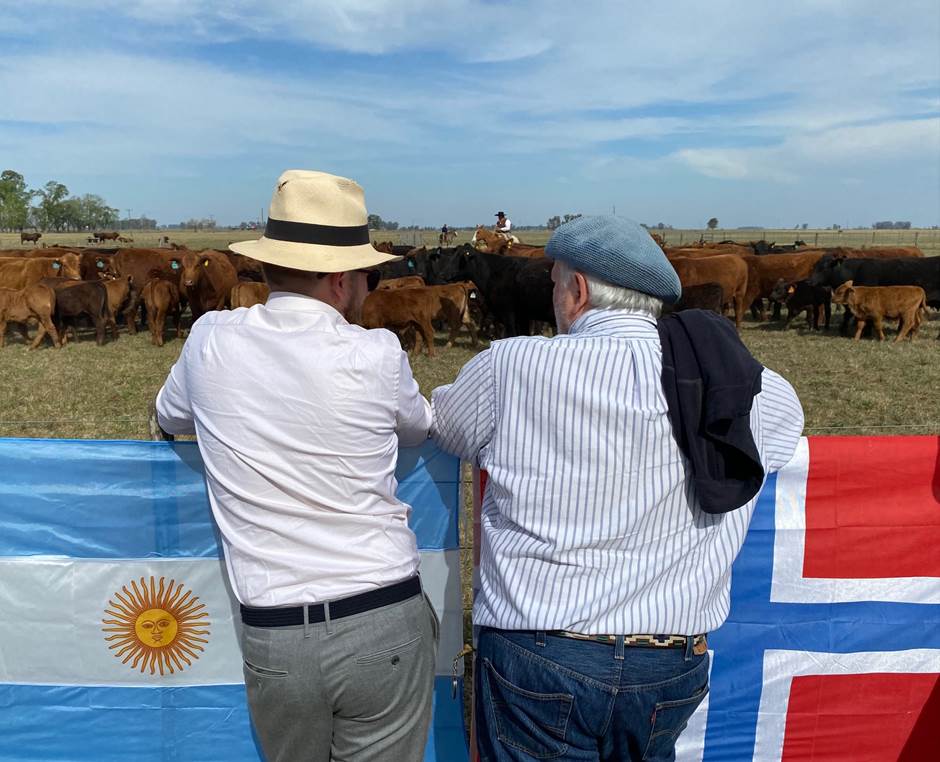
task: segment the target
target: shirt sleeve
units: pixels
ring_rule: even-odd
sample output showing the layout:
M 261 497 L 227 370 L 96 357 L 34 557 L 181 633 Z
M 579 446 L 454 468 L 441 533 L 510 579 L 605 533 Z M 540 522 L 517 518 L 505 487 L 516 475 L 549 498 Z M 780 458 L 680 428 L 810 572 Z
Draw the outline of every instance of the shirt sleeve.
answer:
M 804 423 L 804 413 L 800 402 L 791 384 L 774 371 L 765 368 L 762 374 L 761 382 L 762 390 L 756 398 L 751 414 L 751 429 L 758 442 L 765 468 L 768 473 L 777 471 L 787 464 L 793 456 L 802 434 Z
M 158 393 L 156 401 L 157 416 L 160 427 L 169 434 L 178 435 L 196 433 L 191 405 L 185 379 L 186 348 L 184 344 L 184 349 L 179 358 L 172 368 L 163 386 Z
M 396 432 L 401 446 L 417 446 L 427 439 L 431 421 L 431 407 L 427 400 L 421 395 L 418 384 L 414 378 L 408 359 L 408 354 L 401 350 L 399 378 L 399 395 Z
M 433 422 L 430 435 L 436 444 L 444 450 L 479 466 L 479 452 L 490 442 L 495 430 L 495 415 L 491 350 L 485 350 L 469 361 L 459 373 L 454 383 L 436 388 L 432 393 Z

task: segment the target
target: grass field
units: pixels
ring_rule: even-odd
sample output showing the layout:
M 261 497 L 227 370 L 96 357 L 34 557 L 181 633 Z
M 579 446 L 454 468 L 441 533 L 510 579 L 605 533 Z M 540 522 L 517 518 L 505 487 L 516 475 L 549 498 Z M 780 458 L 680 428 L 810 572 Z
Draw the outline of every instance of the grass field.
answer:
M 940 255 L 940 229 L 896 230 L 846 230 L 842 231 L 822 230 L 690 230 L 657 231 L 671 245 L 687 244 L 703 238 L 707 241 L 733 240 L 743 242 L 763 239 L 780 244 L 788 244 L 800 239 L 810 245 L 854 247 L 918 245 L 926 255 Z M 225 248 L 231 242 L 259 237 L 261 231 L 218 230 L 214 231 L 131 231 L 125 234 L 133 238 L 135 247 L 156 247 L 162 235 L 168 235 L 171 241 L 194 249 L 211 248 Z M 372 231 L 372 240 L 376 242 L 390 240 L 396 244 L 437 246 L 438 232 L 427 231 Z M 45 233 L 39 243 L 74 246 L 87 245 L 87 233 Z M 536 245 L 544 244 L 552 233 L 546 229 L 520 229 L 515 232 L 522 241 Z M 19 233 L 0 233 L 0 248 L 31 248 L 31 244 L 20 245 Z M 469 242 L 474 229 L 459 229 L 457 233 L 456 243 Z

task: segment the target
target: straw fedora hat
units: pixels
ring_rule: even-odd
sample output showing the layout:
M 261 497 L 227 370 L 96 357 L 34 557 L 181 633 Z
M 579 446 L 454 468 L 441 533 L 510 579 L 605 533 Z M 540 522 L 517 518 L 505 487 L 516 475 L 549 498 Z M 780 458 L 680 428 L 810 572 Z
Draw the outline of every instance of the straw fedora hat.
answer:
M 322 172 L 302 170 L 287 170 L 278 179 L 269 208 L 269 215 L 264 234 L 260 239 L 233 243 L 228 247 L 233 251 L 256 260 L 293 269 L 323 273 L 348 271 L 372 267 L 402 258 L 375 249 L 370 241 L 363 189 L 352 180 Z

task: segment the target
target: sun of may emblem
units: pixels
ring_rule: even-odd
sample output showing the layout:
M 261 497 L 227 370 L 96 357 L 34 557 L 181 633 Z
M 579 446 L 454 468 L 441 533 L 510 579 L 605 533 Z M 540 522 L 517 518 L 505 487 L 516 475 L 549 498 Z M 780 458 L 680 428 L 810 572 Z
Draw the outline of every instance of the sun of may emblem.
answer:
M 162 675 L 184 669 L 203 652 L 209 633 L 208 613 L 191 590 L 184 590 L 184 585 L 171 579 L 166 586 L 164 576 L 157 583 L 152 575 L 148 585 L 144 577 L 131 581 L 131 591 L 126 585 L 109 600 L 105 613 L 111 617 L 102 620 L 104 632 L 112 634 L 105 638 L 117 658 L 123 657 L 122 662 L 143 673 L 148 668 L 151 675 L 158 671 Z

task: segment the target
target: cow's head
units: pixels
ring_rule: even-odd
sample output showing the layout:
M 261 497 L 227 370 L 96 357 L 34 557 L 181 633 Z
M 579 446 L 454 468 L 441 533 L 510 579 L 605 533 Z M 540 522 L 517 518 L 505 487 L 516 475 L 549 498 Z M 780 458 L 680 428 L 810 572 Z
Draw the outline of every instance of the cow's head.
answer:
M 782 302 L 786 300 L 788 296 L 792 295 L 796 288 L 781 277 L 775 284 L 769 298 L 774 301 Z
M 199 252 L 189 252 L 182 257 L 181 264 L 182 263 L 180 281 L 181 285 L 187 288 L 193 288 L 198 284 L 204 273 L 210 266 L 211 261 L 209 257 L 203 253 Z
M 853 281 L 850 280 L 845 282 L 833 291 L 832 296 L 832 302 L 839 304 L 848 304 L 851 297 L 854 293 Z
M 54 260 L 60 264 L 57 273 L 60 277 L 77 280 L 81 280 L 81 259 L 79 255 L 74 253 L 66 253 Z
M 118 273 L 112 264 L 110 258 L 100 256 L 96 256 L 94 259 L 95 272 L 98 278 L 104 280 L 111 280 L 118 277 Z

